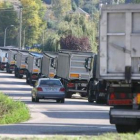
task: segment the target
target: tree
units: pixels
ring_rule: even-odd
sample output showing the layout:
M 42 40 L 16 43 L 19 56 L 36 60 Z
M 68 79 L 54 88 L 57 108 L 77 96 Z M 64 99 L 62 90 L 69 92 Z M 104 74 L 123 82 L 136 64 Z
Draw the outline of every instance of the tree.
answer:
M 7 47 L 9 45 L 17 46 L 17 40 L 18 34 L 17 30 L 18 24 L 18 20 L 16 11 L 14 9 L 13 5 L 11 3 L 7 2 L 3 1 L 5 2 L 0 2 L 0 8 L 6 9 L 10 9 L 8 10 L 0 10 L 0 46 L 3 46 L 4 44 L 4 32 L 7 27 L 8 27 L 10 28 L 8 28 L 6 33 L 7 33 L 6 39 L 6 43 Z M 14 25 L 14 27 L 10 27 L 10 26 L 10 25 Z
M 69 35 L 64 38 L 61 37 L 60 42 L 61 49 L 73 50 L 84 51 L 91 51 L 91 49 L 89 41 L 87 37 L 78 38 L 74 36 L 70 35 Z
M 23 7 L 23 31 L 25 31 L 26 42 L 25 44 L 29 45 L 27 46 L 32 46 L 34 44 L 39 42 L 37 41 L 41 41 L 41 36 L 42 38 L 43 31 L 46 27 L 47 25 L 44 20 L 45 7 L 43 5 L 41 1 L 42 0 L 21 0 L 21 3 Z
M 84 0 L 74 0 L 77 6 L 78 7 L 82 7 L 84 3 Z
M 58 34 L 62 37 L 64 37 L 70 35 L 77 37 L 77 38 L 86 37 L 88 38 L 91 45 L 91 47 L 92 51 L 96 52 L 97 50 L 97 44 L 96 39 L 97 31 L 96 24 L 92 21 L 88 20 L 85 16 L 81 15 L 73 14 L 74 15 L 69 15 L 65 16 L 64 21 L 60 22 L 58 26 Z
M 62 19 L 63 16 L 67 14 L 66 13 L 70 11 L 72 9 L 71 6 L 71 0 L 59 0 L 55 1 L 57 0 L 52 0 L 52 5 L 54 13 L 54 15 L 58 18 Z
M 72 9 L 74 12 L 77 8 L 77 6 L 74 0 L 72 0 Z
M 133 3 L 140 3 L 140 0 L 132 0 Z

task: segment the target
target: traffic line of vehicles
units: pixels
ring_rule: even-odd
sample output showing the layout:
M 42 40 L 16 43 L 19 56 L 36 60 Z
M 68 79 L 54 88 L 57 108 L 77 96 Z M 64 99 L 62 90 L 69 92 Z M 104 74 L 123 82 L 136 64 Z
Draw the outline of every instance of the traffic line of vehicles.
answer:
M 90 102 L 97 101 L 97 103 L 107 102 L 106 93 L 104 92 L 103 91 L 100 97 L 100 93 L 96 90 L 97 88 L 92 91 L 92 86 L 88 86 L 90 82 L 90 85 L 98 86 L 99 85 L 97 80 L 93 80 L 94 79 L 96 69 L 95 68 L 97 55 L 92 52 L 68 51 L 70 50 L 61 50 L 58 52 L 43 52 L 42 54 L 35 52 L 31 52 L 23 50 L 13 49 L 9 48 L 11 49 L 0 48 L 1 51 L 0 56 L 1 60 L 5 60 L 0 62 L 0 64 L 4 64 L 5 68 L 8 73 L 12 73 L 14 71 L 16 79 L 17 78 L 23 78 L 23 76 L 26 76 L 26 83 L 31 85 L 35 85 L 36 81 L 40 78 L 54 78 L 61 79 L 61 83 L 64 85 L 65 89 L 65 97 L 67 98 L 71 98 L 73 94 L 79 93 L 82 97 L 90 96 L 88 98 L 89 103 Z M 92 96 L 92 94 L 94 95 L 96 96 Z M 94 81 L 93 83 L 92 80 Z
M 42 57 L 36 59 L 32 64 L 37 66 L 39 69 L 37 75 L 38 78 L 43 77 L 47 77 L 48 78 L 52 77 L 56 78 L 60 78 L 65 88 L 66 97 L 71 98 L 72 94 L 79 92 L 83 96 L 88 96 L 88 101 L 91 102 L 96 101 L 96 103 L 107 102 L 111 106 L 109 115 L 110 117 L 110 123 L 115 125 L 118 132 L 137 132 L 140 128 L 140 46 L 139 48 L 140 40 L 140 4 L 129 4 L 125 5 L 106 5 L 102 7 L 100 19 L 99 47 L 98 54 L 95 54 L 91 52 L 83 52 L 62 50 L 54 54 L 48 52 L 44 52 Z M 0 67 L 2 70 L 6 67 L 6 71 L 10 73 L 17 68 L 17 63 L 12 59 L 14 55 L 19 51 L 17 50 L 8 50 L 7 55 L 5 47 L 0 53 Z M 22 70 L 18 66 L 18 71 Z M 28 61 L 27 66 L 31 65 Z M 27 84 L 29 79 L 27 77 Z

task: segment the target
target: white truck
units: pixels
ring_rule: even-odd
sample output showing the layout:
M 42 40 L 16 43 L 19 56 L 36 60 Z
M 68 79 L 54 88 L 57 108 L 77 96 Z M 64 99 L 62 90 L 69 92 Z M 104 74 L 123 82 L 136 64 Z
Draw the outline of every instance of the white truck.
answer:
M 71 98 L 72 94 L 79 93 L 80 93 L 82 97 L 87 96 L 87 85 L 89 80 L 92 76 L 93 72 L 92 63 L 93 65 L 93 59 L 95 54 L 91 52 L 84 52 L 76 51 L 61 50 L 58 54 L 58 60 L 57 64 L 56 77 L 61 78 L 61 80 L 64 86 L 65 86 L 65 90 L 66 96 L 67 98 Z
M 101 81 L 105 83 L 108 94 L 108 104 L 114 107 L 110 107 L 110 123 L 115 125 L 118 132 L 137 132 L 140 128 L 140 70 L 140 14 L 140 4 L 128 4 L 126 5 L 109 5 L 103 6 L 101 13 L 100 26 L 100 41 L 98 58 L 98 62 L 99 66 L 97 70 L 97 78 Z
M 25 60 L 28 55 L 28 51 L 19 50 L 16 55 L 15 58 L 16 63 L 15 66 L 15 77 L 19 78 L 23 78 L 24 75 L 26 75 L 26 71 L 27 65 L 25 62 Z
M 43 55 L 42 61 L 39 62 L 41 62 L 40 67 L 41 65 L 41 73 L 42 77 L 50 78 L 54 78 L 56 76 L 56 72 L 57 64 L 58 53 L 52 52 L 44 52 Z
M 36 66 L 36 63 L 37 61 L 42 59 L 43 55 L 39 53 L 33 52 L 29 52 L 28 56 L 26 57 L 25 62 L 27 65 L 26 71 L 27 69 L 26 74 L 26 83 L 32 85 L 33 84 L 39 79 L 40 75 L 40 67 Z
M 15 70 L 15 66 L 16 60 L 15 62 L 14 58 L 18 51 L 18 49 L 9 49 L 8 52 L 8 56 L 5 56 L 9 59 L 8 60 L 6 68 L 7 73 L 13 73 L 11 72 Z
M 8 58 L 7 59 L 8 55 L 8 51 L 9 49 L 8 48 L 0 47 L 0 70 L 4 70 L 7 66 Z

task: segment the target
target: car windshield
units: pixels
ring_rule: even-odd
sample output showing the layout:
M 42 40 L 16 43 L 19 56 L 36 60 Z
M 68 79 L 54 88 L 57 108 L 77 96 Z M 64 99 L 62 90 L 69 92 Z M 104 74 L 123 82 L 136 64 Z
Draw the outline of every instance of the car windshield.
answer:
M 41 80 L 40 82 L 40 86 L 61 86 L 62 85 L 60 81 L 58 80 Z

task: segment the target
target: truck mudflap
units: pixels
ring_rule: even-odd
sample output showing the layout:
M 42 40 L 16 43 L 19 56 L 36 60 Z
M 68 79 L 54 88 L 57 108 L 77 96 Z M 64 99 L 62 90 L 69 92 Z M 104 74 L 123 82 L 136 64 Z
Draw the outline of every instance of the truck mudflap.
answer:
M 113 124 L 126 124 L 128 125 L 137 124 L 138 119 L 140 119 L 140 110 L 125 109 L 117 109 L 111 108 L 109 113 L 110 119 L 110 123 Z

